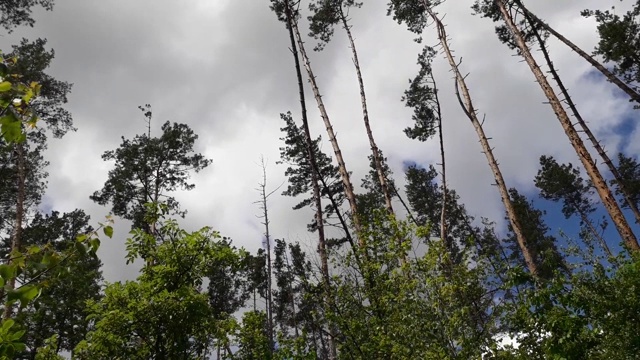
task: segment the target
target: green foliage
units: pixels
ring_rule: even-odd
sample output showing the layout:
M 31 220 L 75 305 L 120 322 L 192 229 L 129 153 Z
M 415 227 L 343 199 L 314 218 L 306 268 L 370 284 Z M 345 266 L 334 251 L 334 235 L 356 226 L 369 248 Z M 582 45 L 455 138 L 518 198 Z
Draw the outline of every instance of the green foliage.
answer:
M 24 253 L 15 248 L 7 255 L 13 260 L 8 264 L 0 265 L 0 282 L 5 284 L 16 278 L 21 279 L 20 285 L 3 293 L 1 301 L 7 306 L 20 302 L 20 308 L 24 309 L 35 301 L 52 282 L 64 276 L 65 272 L 73 268 L 68 266 L 89 256 L 96 257 L 95 252 L 90 244 L 92 240 L 98 238 L 97 230 L 78 235 L 75 239 L 71 239 L 69 243 L 74 245 L 58 250 L 52 242 L 41 245 L 31 245 Z M 15 319 L 6 319 L 3 323 L 3 333 L 0 341 L 4 347 L 0 348 L 0 353 L 12 357 L 16 354 L 26 349 L 23 337 L 26 332 L 22 324 L 20 328 L 13 326 Z M 16 318 L 22 323 L 29 323 L 24 317 L 30 317 L 28 308 L 27 311 Z M 30 331 L 28 340 L 37 335 Z M 56 298 L 56 306 L 61 299 Z M 86 289 L 78 288 L 78 292 Z
M 638 300 L 638 277 L 640 269 L 638 259 L 617 259 L 621 265 L 617 270 L 583 262 L 584 267 L 569 276 L 557 272 L 552 279 L 520 293 L 517 301 L 507 304 L 505 321 L 519 342 L 519 348 L 511 351 L 513 358 L 522 359 L 628 359 L 636 357 L 640 348 L 640 344 L 637 332 L 633 329 L 638 320 L 638 311 L 640 304 Z
M 32 111 L 45 125 L 55 138 L 60 138 L 69 131 L 75 131 L 71 114 L 64 107 L 72 87 L 70 83 L 58 80 L 51 76 L 45 71 L 50 67 L 55 55 L 54 50 L 46 50 L 47 40 L 38 38 L 34 42 L 23 38 L 19 44 L 13 46 L 12 52 L 6 55 L 17 60 L 8 68 L 11 73 L 19 75 L 20 82 L 35 87 L 32 91 L 27 90 L 22 100 L 30 105 Z M 30 119 L 27 124 L 31 127 L 36 126 L 35 119 Z M 22 119 L 29 119 L 24 115 Z
M 331 321 L 336 323 L 341 337 L 340 350 L 341 358 L 368 359 L 461 359 L 478 358 L 484 346 L 493 341 L 490 334 L 495 326 L 495 317 L 491 310 L 492 293 L 488 287 L 487 270 L 481 263 L 471 266 L 467 258 L 459 264 L 454 264 L 442 242 L 431 242 L 423 249 L 424 255 L 409 260 L 401 266 L 398 261 L 416 237 L 430 230 L 411 226 L 394 219 L 383 211 L 378 211 L 378 215 L 364 228 L 363 233 L 367 240 L 367 250 L 359 249 L 359 262 L 351 254 L 339 260 L 346 266 L 334 279 L 337 309 L 328 309 Z M 397 245 L 397 238 L 404 239 L 402 246 Z
M 21 339 L 25 332 L 24 330 L 16 330 L 14 326 L 16 322 L 12 319 L 8 319 L 2 321 L 0 328 L 0 356 L 4 359 L 8 358 L 12 358 L 15 354 L 19 352 L 24 351 L 25 347 L 24 343 L 21 342 Z
M 373 154 L 368 156 L 369 164 L 369 171 L 362 180 L 361 186 L 366 192 L 356 195 L 359 217 L 364 219 L 365 222 L 372 217 L 374 211 L 385 207 L 385 202 L 384 195 L 375 164 Z M 394 190 L 396 186 L 393 180 L 393 174 L 387 163 L 387 159 L 383 154 L 381 150 L 378 150 L 379 160 L 380 158 L 383 173 L 386 179 L 388 179 L 387 184 L 391 192 L 391 198 L 395 197 Z
M 271 359 L 271 354 L 268 334 L 267 329 L 267 316 L 265 312 L 257 312 L 247 312 L 243 315 L 242 326 L 239 331 L 238 336 L 239 350 L 233 357 L 240 360 L 263 360 Z
M 417 62 L 420 68 L 418 74 L 415 78 L 409 81 L 410 85 L 408 90 L 406 90 L 402 99 L 406 106 L 413 109 L 412 119 L 415 121 L 415 126 L 404 129 L 405 134 L 412 139 L 417 139 L 420 141 L 426 141 L 435 134 L 439 118 L 439 106 L 435 86 L 433 82 L 431 64 L 437 52 L 432 47 L 426 46 L 419 56 Z
M 494 0 L 475 0 L 472 9 L 475 15 L 491 19 L 494 22 L 501 23 L 495 27 L 496 35 L 501 42 L 508 46 L 508 49 L 515 50 L 520 53 L 518 46 L 512 33 L 506 25 L 502 14 L 499 8 Z M 504 3 L 521 34 L 525 42 L 530 44 L 537 41 L 537 34 L 540 34 L 542 39 L 546 39 L 548 34 L 539 23 L 528 19 L 528 17 L 522 15 L 522 0 L 499 0 Z
M 0 69 L 2 81 L 0 95 L 0 131 L 2 135 L 1 140 L 7 144 L 21 143 L 26 140 L 26 134 L 23 129 L 24 124 L 35 126 L 37 119 L 30 104 L 34 96 L 37 96 L 40 90 L 40 86 L 37 82 L 27 83 L 23 82 L 20 73 L 15 71 L 16 64 L 18 63 L 18 58 L 10 56 L 6 57 L 2 56 L 0 59 Z
M 640 165 L 636 159 L 631 157 L 628 157 L 621 153 L 618 153 L 618 170 L 621 176 L 622 184 L 629 195 L 631 201 L 640 207 Z M 622 195 L 622 192 L 619 187 L 616 187 L 616 195 Z M 626 202 L 622 202 L 622 207 L 628 208 L 629 206 Z M 612 185 L 617 185 L 616 180 L 611 181 Z
M 556 238 L 548 234 L 549 228 L 544 221 L 543 217 L 546 213 L 535 208 L 532 202 L 529 202 L 525 196 L 520 194 L 517 190 L 512 188 L 509 191 L 510 196 L 516 215 L 521 223 L 523 233 L 527 241 L 528 248 L 538 269 L 538 276 L 545 279 L 549 279 L 553 276 L 555 271 L 567 269 L 563 259 L 556 246 Z M 525 262 L 515 236 L 512 232 L 508 240 L 511 252 L 511 257 L 520 265 L 525 266 Z M 509 231 L 514 231 L 509 224 Z
M 442 188 L 436 180 L 438 174 L 436 169 L 431 165 L 428 169 L 416 166 L 410 166 L 405 170 L 406 184 L 405 188 L 407 198 L 419 226 L 429 226 L 430 232 L 426 234 L 427 238 L 434 237 L 440 237 L 441 210 L 443 198 Z M 459 254 L 461 247 L 465 247 L 470 239 L 477 239 L 479 230 L 472 226 L 473 218 L 467 212 L 464 205 L 460 204 L 458 194 L 452 189 L 448 189 L 445 216 L 447 231 L 446 245 L 454 262 L 460 262 Z
M 36 302 L 24 309 L 16 318 L 28 331 L 24 339 L 29 351 L 21 356 L 31 359 L 36 349 L 46 344 L 48 338 L 56 334 L 56 349 L 70 351 L 85 337 L 89 324 L 86 319 L 85 304 L 87 300 L 96 300 L 100 297 L 101 261 L 94 256 L 78 256 L 67 259 L 62 265 L 59 271 L 52 271 L 41 275 L 36 272 L 23 273 L 20 281 L 28 281 L 36 275 L 42 287 L 41 294 Z M 75 249 L 76 238 L 83 238 L 93 229 L 88 225 L 90 217 L 80 210 L 60 215 L 57 211 L 47 215 L 37 214 L 23 232 L 23 243 L 29 254 L 35 256 L 42 255 L 43 250 L 41 246 L 51 246 L 55 251 L 63 252 Z M 85 240 L 88 247 L 83 250 L 93 254 L 98 250 L 100 239 L 94 236 Z M 102 230 L 112 227 L 107 223 Z
M 58 335 L 54 335 L 50 338 L 45 340 L 43 347 L 38 348 L 35 356 L 35 360 L 64 360 L 64 357 L 58 355 Z
M 358 2 L 354 0 L 314 0 L 309 3 L 309 9 L 313 15 L 308 16 L 310 32 L 309 35 L 319 41 L 314 50 L 319 51 L 323 50 L 326 45 L 331 39 L 333 35 L 335 26 L 342 23 L 342 17 L 347 17 L 350 8 L 360 8 L 363 2 Z
M 225 309 L 213 309 L 210 305 L 208 296 L 200 291 L 211 263 L 239 263 L 243 255 L 213 230 L 206 228 L 191 233 L 179 228 L 175 220 L 165 220 L 158 230 L 158 235 L 163 241 L 159 242 L 149 242 L 146 237 L 153 236 L 135 228 L 128 242 L 128 258 L 154 259 L 142 271 L 137 281 L 109 284 L 105 289 L 104 299 L 89 302 L 90 318 L 95 324 L 87 339 L 75 349 L 80 359 L 110 359 L 116 357 L 131 359 L 161 358 L 166 359 L 199 359 L 207 350 L 213 335 L 227 333 L 220 328 L 229 326 L 224 322 L 220 323 L 214 314 Z
M 592 213 L 595 209 L 590 200 L 593 190 L 580 175 L 580 171 L 571 164 L 558 164 L 553 157 L 541 156 L 540 161 L 541 168 L 535 178 L 535 185 L 540 189 L 542 197 L 549 200 L 558 201 L 563 201 L 563 206 L 562 211 L 566 218 L 568 218 L 575 214 L 587 214 Z

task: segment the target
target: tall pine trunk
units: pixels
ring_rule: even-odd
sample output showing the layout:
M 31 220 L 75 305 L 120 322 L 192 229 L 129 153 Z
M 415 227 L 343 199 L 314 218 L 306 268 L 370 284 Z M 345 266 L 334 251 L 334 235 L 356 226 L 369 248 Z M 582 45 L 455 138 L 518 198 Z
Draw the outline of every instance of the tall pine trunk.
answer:
M 360 235 L 360 226 L 356 199 L 353 187 L 337 139 L 323 101 L 312 69 L 311 64 L 304 47 L 304 43 L 300 34 L 296 19 L 291 18 L 291 24 L 298 45 L 298 49 L 303 61 L 319 110 L 328 134 L 329 140 L 332 145 L 341 176 L 345 193 L 352 213 L 353 223 L 357 235 Z M 363 247 L 367 245 L 363 237 L 358 236 L 359 245 Z
M 504 206 L 509 220 L 524 258 L 526 266 L 534 276 L 538 273 L 536 264 L 533 255 L 528 247 L 527 241 L 525 237 L 514 207 L 509 196 L 508 190 L 498 164 L 493 153 L 492 149 L 486 136 L 473 104 L 469 90 L 466 84 L 465 78 L 462 74 L 449 46 L 447 36 L 444 25 L 434 12 L 427 0 L 423 0 L 425 10 L 434 21 L 436 25 L 439 40 L 455 77 L 456 93 L 461 106 L 474 127 L 478 136 L 489 165 L 492 171 Z
M 542 52 L 551 74 L 562 94 L 566 102 L 581 128 L 608 168 L 614 177 L 623 196 L 626 203 L 632 211 L 636 219 L 636 223 L 640 223 L 640 212 L 634 201 L 632 201 L 631 196 L 628 190 L 625 186 L 621 175 L 609 156 L 588 126 L 586 122 L 582 117 L 560 77 L 551 59 L 545 42 L 540 35 L 538 31 L 534 29 L 534 33 L 540 46 Z M 527 13 L 526 16 L 531 24 L 533 21 Z
M 539 18 L 524 6 L 521 0 L 514 0 L 520 9 L 522 9 L 525 14 L 543 28 L 579 55 L 599 71 L 611 82 L 616 85 L 634 101 L 640 103 L 640 94 L 634 90 L 623 81 L 620 79 L 592 56 L 588 54 L 568 39 L 554 29 L 548 24 Z
M 318 233 L 318 245 L 317 250 L 319 254 L 321 262 L 321 268 L 324 285 L 324 294 L 325 302 L 328 306 L 333 303 L 330 288 L 330 278 L 324 228 L 324 222 L 323 211 L 319 179 L 322 176 L 318 168 L 313 148 L 313 140 L 311 136 L 308 122 L 305 96 L 300 63 L 292 24 L 293 20 L 289 1 L 287 2 L 285 11 L 287 19 L 292 53 L 294 58 L 299 92 L 299 99 L 301 107 L 303 127 L 308 160 L 311 167 L 311 178 L 313 190 L 313 195 L 316 208 L 316 225 Z M 329 340 L 330 358 L 333 360 L 337 358 L 337 353 L 335 341 L 335 331 L 334 326 L 329 325 Z M 329 193 L 332 204 L 341 222 L 344 221 L 333 199 L 333 195 Z M 343 225 L 347 234 L 349 233 L 345 223 Z
M 522 34 L 513 20 L 505 5 L 504 0 L 494 0 L 500 11 L 507 27 L 513 35 L 521 54 L 527 63 L 544 93 L 583 165 L 621 237 L 628 248 L 634 251 L 640 250 L 640 247 L 637 240 L 606 182 L 605 181 L 575 128 L 563 106 L 537 63 L 533 57 L 528 46 L 525 41 Z
M 385 205 L 390 214 L 394 213 L 392 205 L 392 199 L 388 184 L 383 168 L 379 150 L 373 136 L 370 124 L 364 84 L 357 52 L 355 44 L 348 21 L 347 17 L 343 10 L 343 6 L 339 6 L 341 20 L 348 37 L 353 57 L 353 61 L 356 71 L 359 86 L 364 124 L 373 156 L 374 163 L 381 186 L 385 201 Z

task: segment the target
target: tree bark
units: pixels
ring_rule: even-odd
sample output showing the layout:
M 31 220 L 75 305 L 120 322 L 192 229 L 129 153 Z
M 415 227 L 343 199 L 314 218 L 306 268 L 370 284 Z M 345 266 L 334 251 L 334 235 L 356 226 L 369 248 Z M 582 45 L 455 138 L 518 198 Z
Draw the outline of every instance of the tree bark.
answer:
M 509 220 L 524 258 L 526 266 L 534 276 L 538 274 L 538 269 L 523 233 L 521 225 L 509 196 L 508 190 L 498 164 L 493 153 L 492 149 L 486 136 L 473 104 L 469 90 L 466 84 L 465 78 L 461 73 L 448 44 L 447 36 L 444 25 L 433 11 L 427 0 L 423 0 L 425 10 L 434 21 L 438 32 L 438 37 L 455 77 L 456 93 L 461 106 L 474 127 L 478 136 L 489 165 L 492 171 L 504 206 Z
M 335 154 L 345 191 L 345 194 L 349 203 L 352 214 L 353 224 L 357 234 L 360 235 L 360 225 L 358 216 L 356 199 L 353 187 L 338 142 L 323 101 L 308 57 L 295 19 L 291 19 L 291 24 L 298 46 L 299 53 L 302 57 L 317 104 L 327 132 Z M 362 247 L 367 246 L 364 237 L 358 236 L 359 245 Z
M 570 48 L 603 74 L 609 81 L 616 85 L 629 96 L 631 100 L 640 103 L 640 94 L 634 90 L 610 71 L 603 65 L 576 45 L 530 11 L 524 5 L 521 0 L 515 0 L 519 8 L 523 10 L 525 14 L 547 31 L 553 35 L 559 40 Z
M 554 79 L 558 86 L 566 102 L 581 128 L 607 166 L 614 177 L 626 203 L 632 211 L 636 219 L 636 223 L 640 223 L 640 212 L 634 201 L 632 201 L 629 191 L 624 185 L 622 177 L 617 168 L 586 123 L 577 108 L 560 77 L 551 59 L 545 43 L 538 31 L 534 30 L 535 34 L 546 62 Z M 527 13 L 526 16 L 531 24 L 533 21 Z
M 270 352 L 272 352 L 274 347 L 273 323 L 272 306 L 272 295 L 271 276 L 272 272 L 271 265 L 271 250 L 269 225 L 267 201 L 268 196 L 266 192 L 266 165 L 262 161 L 263 175 L 263 182 L 260 184 L 261 200 L 265 229 L 266 246 L 267 280 L 267 304 L 266 308 L 267 312 L 268 331 L 268 335 L 270 343 Z
M 306 102 L 299 58 L 294 34 L 292 25 L 293 21 L 291 9 L 287 0 L 286 9 L 286 13 L 292 53 L 294 58 L 299 91 L 299 99 L 301 107 L 302 120 L 308 159 L 311 169 L 311 178 L 313 190 L 313 195 L 316 208 L 316 223 L 318 234 L 318 245 L 317 249 L 321 262 L 321 268 L 325 289 L 324 293 L 327 306 L 333 303 L 330 288 L 330 276 L 326 248 L 323 211 L 319 179 L 322 176 L 318 168 L 313 148 L 313 141 L 310 132 L 307 115 Z M 332 360 L 337 359 L 337 351 L 335 341 L 335 330 L 333 326 L 329 325 L 329 330 L 330 336 L 329 340 L 330 356 Z M 348 235 L 349 232 L 327 186 L 327 190 L 335 210 Z
M 351 31 L 346 15 L 343 10 L 342 4 L 339 5 L 340 17 L 344 28 L 347 34 L 352 52 L 354 65 L 356 70 L 360 93 L 363 118 L 364 123 L 373 156 L 374 163 L 381 186 L 385 201 L 385 205 L 390 214 L 394 214 L 392 203 L 392 199 L 388 184 L 383 168 L 379 150 L 373 136 L 370 124 L 364 84 L 355 43 Z
M 639 251 L 640 247 L 637 240 L 628 223 L 609 188 L 576 130 L 563 106 L 537 63 L 533 57 L 520 31 L 516 25 L 507 9 L 503 0 L 494 0 L 498 6 L 506 25 L 510 30 L 514 37 L 521 54 L 527 63 L 544 93 L 583 165 L 621 237 L 628 248 L 634 251 Z

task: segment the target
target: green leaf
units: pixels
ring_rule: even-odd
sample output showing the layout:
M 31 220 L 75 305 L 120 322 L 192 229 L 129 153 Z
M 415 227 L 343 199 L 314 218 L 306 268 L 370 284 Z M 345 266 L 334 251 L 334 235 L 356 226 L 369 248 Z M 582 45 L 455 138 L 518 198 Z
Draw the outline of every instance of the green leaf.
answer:
M 83 243 L 79 242 L 75 242 L 75 247 L 78 252 L 82 255 L 86 255 L 87 249 Z
M 0 92 L 6 92 L 10 90 L 11 90 L 12 86 L 11 82 L 5 81 L 0 83 Z
M 4 77 L 6 76 L 8 72 L 8 68 L 6 64 L 0 62 L 0 77 Z
M 23 137 L 22 128 L 20 120 L 12 113 L 14 112 L 9 111 L 8 114 L 0 118 L 1 131 L 6 141 L 10 143 L 15 142 L 21 142 L 24 140 Z
M 7 331 L 14 325 L 15 321 L 12 319 L 6 319 L 2 324 L 2 330 L 6 332 Z
M 1 266 L 0 264 L 0 276 L 5 282 L 10 279 L 14 277 L 15 277 L 15 270 L 16 272 L 15 266 L 6 264 L 2 264 Z
M 18 300 L 21 302 L 21 307 L 24 307 L 30 302 L 37 298 L 40 294 L 41 290 L 34 285 L 26 285 L 19 288 L 8 293 L 8 297 L 9 301 L 13 301 Z
M 51 262 L 52 257 L 51 253 L 48 253 L 47 251 L 43 257 L 41 264 L 48 266 Z
M 110 238 L 112 238 L 113 234 L 113 230 L 112 226 L 105 226 L 103 230 L 105 235 Z
M 22 102 L 23 100 L 25 104 L 28 104 L 31 100 L 35 94 L 34 94 L 33 90 L 29 89 L 28 89 L 22 97 Z
M 16 332 L 11 335 L 11 339 L 14 341 L 16 341 L 22 338 L 23 335 L 25 334 L 26 330 L 21 330 Z
M 27 249 L 27 254 L 31 255 L 39 253 L 41 250 L 41 248 L 39 246 L 35 245 L 31 246 Z
M 92 253 L 96 253 L 99 247 L 101 242 L 100 241 L 98 238 L 94 238 L 90 240 L 90 245 L 91 251 Z

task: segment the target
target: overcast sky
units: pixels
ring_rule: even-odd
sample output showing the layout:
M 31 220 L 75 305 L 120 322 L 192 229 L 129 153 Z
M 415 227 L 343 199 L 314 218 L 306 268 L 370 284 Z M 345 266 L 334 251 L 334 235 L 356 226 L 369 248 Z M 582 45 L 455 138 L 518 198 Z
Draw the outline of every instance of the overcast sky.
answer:
M 88 196 L 101 187 L 112 164 L 101 161 L 101 153 L 118 147 L 121 136 L 131 137 L 146 130 L 138 105 L 151 103 L 154 115 L 153 130 L 156 136 L 165 120 L 187 123 L 199 134 L 198 150 L 214 161 L 210 167 L 192 178 L 197 188 L 177 196 L 189 213 L 182 226 L 194 230 L 208 224 L 252 251 L 260 246 L 263 231 L 258 214 L 256 185 L 261 179 L 260 156 L 267 158 L 269 189 L 284 182 L 284 166 L 275 164 L 281 144 L 279 113 L 290 110 L 299 121 L 297 85 L 286 29 L 270 11 L 268 0 L 113 0 L 107 1 L 57 0 L 54 12 L 37 12 L 36 27 L 0 37 L 0 47 L 5 50 L 22 38 L 44 37 L 57 53 L 50 74 L 74 84 L 68 107 L 79 131 L 51 141 L 47 157 L 51 164 L 46 206 L 62 211 L 84 208 L 92 217 L 92 224 L 102 220 L 109 210 L 91 203 Z M 476 107 L 487 116 L 485 125 L 508 185 L 535 195 L 532 182 L 541 154 L 554 155 L 561 161 L 577 162 L 573 150 L 525 64 L 497 40 L 491 21 L 471 15 L 471 0 L 450 0 L 438 10 L 445 18 L 455 55 L 463 58 L 462 71 L 470 73 L 468 80 Z M 387 157 L 399 185 L 403 185 L 402 163 L 409 160 L 425 165 L 438 162 L 437 140 L 423 143 L 407 139 L 401 130 L 411 124 L 411 112 L 399 99 L 417 70 L 416 59 L 421 47 L 412 41 L 415 36 L 386 16 L 386 0 L 366 1 L 362 9 L 352 11 L 353 27 L 365 81 L 374 136 Z M 453 95 L 452 77 L 442 56 L 434 66 L 443 105 L 449 185 L 457 190 L 471 214 L 487 217 L 504 226 L 503 209 L 476 135 Z M 357 82 L 345 33 L 336 30 L 334 41 L 321 53 L 310 52 L 314 41 L 307 41 L 313 67 L 355 186 L 368 170 L 368 143 L 362 120 Z M 611 154 L 623 148 L 633 154 L 640 152 L 640 134 L 635 126 L 629 103 L 611 86 L 591 71 L 589 65 L 555 41 L 551 41 L 551 55 L 581 111 Z M 584 49 L 591 51 L 597 41 L 594 22 L 579 15 L 581 9 L 620 5 L 618 0 L 537 0 L 528 2 L 531 9 Z M 305 231 L 311 213 L 290 210 L 295 200 L 276 195 L 269 202 L 274 237 L 305 242 L 313 250 L 313 236 Z M 104 241 L 99 253 L 105 265 L 105 277 L 110 281 L 136 277 L 136 268 L 124 266 L 124 244 L 130 224 L 119 219 L 114 239 Z M 328 139 L 310 93 L 307 99 L 313 135 Z M 426 38 L 434 44 L 433 29 L 429 29 Z M 322 146 L 330 153 L 328 142 Z

